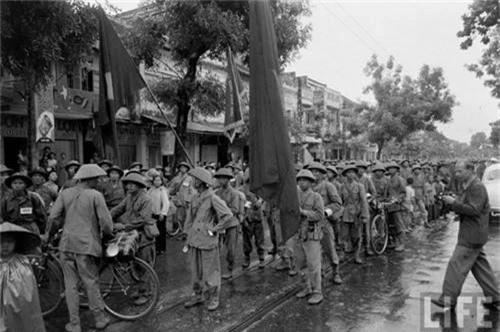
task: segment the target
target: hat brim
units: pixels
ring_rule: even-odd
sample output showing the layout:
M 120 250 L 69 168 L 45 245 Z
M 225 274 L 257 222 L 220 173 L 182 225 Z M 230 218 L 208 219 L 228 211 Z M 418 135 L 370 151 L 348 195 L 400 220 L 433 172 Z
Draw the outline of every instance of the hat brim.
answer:
M 142 182 L 131 179 L 123 179 L 121 180 L 124 185 L 126 185 L 128 183 L 132 183 L 137 185 L 141 187 L 142 188 L 146 188 L 147 186 L 147 184 Z
M 124 171 L 120 169 L 116 168 L 113 168 L 113 167 L 107 170 L 108 177 L 111 171 L 113 171 L 118 172 L 120 175 L 121 178 L 124 174 Z
M 39 175 L 43 176 L 47 181 L 48 177 L 48 174 L 44 172 L 38 171 L 31 171 L 29 174 L 30 178 L 31 177 L 38 174 Z
M 24 181 L 26 185 L 26 188 L 31 187 L 33 184 L 32 180 L 28 177 L 23 175 L 11 175 L 10 177 L 5 180 L 5 185 L 10 188 L 11 188 L 12 182 L 17 179 L 20 179 Z
M 0 232 L 0 236 L 11 234 L 15 237 L 16 241 L 16 251 L 22 253 L 26 253 L 33 249 L 41 244 L 41 239 L 39 235 L 32 232 L 20 226 L 7 222 L 2 225 L 2 229 Z
M 317 180 L 308 176 L 300 176 L 295 178 L 297 179 L 295 180 L 299 181 L 300 179 L 304 179 L 308 180 L 312 182 L 314 182 Z

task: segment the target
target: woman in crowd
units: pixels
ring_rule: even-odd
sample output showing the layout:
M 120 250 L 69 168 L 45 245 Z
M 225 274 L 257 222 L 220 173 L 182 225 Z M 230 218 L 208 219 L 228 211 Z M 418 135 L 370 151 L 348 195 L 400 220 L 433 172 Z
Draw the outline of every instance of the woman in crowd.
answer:
M 159 232 L 159 235 L 156 239 L 156 250 L 158 255 L 166 251 L 166 218 L 169 210 L 170 204 L 168 196 L 168 192 L 164 185 L 162 176 L 158 174 L 151 178 L 152 186 L 148 189 L 148 194 L 151 198 L 152 202 L 152 209 L 153 217 L 156 221 Z

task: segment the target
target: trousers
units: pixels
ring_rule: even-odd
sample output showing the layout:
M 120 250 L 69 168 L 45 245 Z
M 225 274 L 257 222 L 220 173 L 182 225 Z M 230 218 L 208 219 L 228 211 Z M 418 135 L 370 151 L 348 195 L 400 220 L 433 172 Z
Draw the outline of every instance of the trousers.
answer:
M 221 284 L 221 266 L 218 246 L 217 248 L 207 250 L 190 247 L 190 263 L 193 289 L 196 295 L 202 295 L 204 291 L 208 292 L 213 296 L 219 297 Z
M 81 280 L 87 293 L 89 303 L 89 307 L 94 313 L 99 312 L 104 310 L 104 303 L 100 291 L 98 263 L 97 265 L 98 258 L 88 255 L 65 252 L 61 252 L 60 256 L 64 277 L 66 301 L 70 318 L 70 324 L 80 326 L 79 309 L 79 294 L 77 286 L 79 280 Z
M 234 266 L 236 251 L 238 232 L 238 228 L 237 226 L 233 226 L 226 229 L 224 234 L 223 243 L 226 249 L 226 259 L 229 272 L 230 271 L 232 271 Z
M 442 288 L 442 296 L 450 297 L 450 304 L 455 305 L 460 294 L 464 282 L 470 270 L 482 289 L 485 296 L 494 302 L 500 300 L 500 295 L 497 281 L 490 265 L 487 259 L 483 248 L 471 248 L 461 245 L 457 245 L 448 264 Z
M 325 253 L 329 263 L 332 266 L 334 273 L 338 273 L 339 259 L 336 249 L 335 238 L 335 234 L 332 226 L 329 221 L 324 221 L 322 224 L 323 237 L 321 241 L 321 245 Z
M 359 222 L 342 222 L 342 229 L 343 249 L 347 252 L 353 250 L 358 253 L 360 253 L 362 248 L 362 244 L 364 231 L 364 223 Z
M 262 222 L 259 220 L 255 220 L 253 221 L 247 221 L 247 226 L 243 225 L 242 229 L 243 241 L 243 251 L 245 256 L 249 256 L 253 249 L 252 242 L 252 238 L 254 238 L 254 242 L 259 259 L 264 259 L 265 251 L 264 246 L 264 232 Z
M 295 243 L 295 254 L 297 266 L 300 270 L 306 265 L 305 282 L 306 289 L 311 289 L 312 293 L 322 294 L 322 288 L 321 283 L 322 279 L 321 272 L 321 245 L 320 241 L 314 240 L 306 240 L 298 239 Z

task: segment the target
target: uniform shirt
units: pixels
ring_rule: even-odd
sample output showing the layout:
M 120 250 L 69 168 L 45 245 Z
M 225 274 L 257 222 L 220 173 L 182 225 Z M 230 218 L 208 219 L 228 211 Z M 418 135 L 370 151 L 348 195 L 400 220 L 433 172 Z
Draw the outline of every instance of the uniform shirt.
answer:
M 240 193 L 235 189 L 229 185 L 226 189 L 221 187 L 216 190 L 215 193 L 218 196 L 225 202 L 227 206 L 231 211 L 233 216 L 227 227 L 233 227 L 239 225 L 239 220 L 242 210 L 242 201 Z M 243 201 L 243 208 L 244 206 L 244 199 Z
M 368 205 L 364 188 L 362 184 L 356 181 L 346 181 L 342 187 L 340 195 L 344 205 L 343 222 L 358 222 L 362 219 L 367 219 L 369 215 Z
M 97 257 L 102 257 L 101 234 L 111 234 L 112 230 L 112 221 L 110 213 L 107 208 L 102 194 L 82 183 L 61 193 L 52 207 L 50 216 L 48 229 L 51 233 L 55 231 L 55 226 L 60 218 L 64 218 L 63 230 L 61 239 L 59 245 L 59 250 L 65 252 L 89 255 Z
M 219 244 L 218 232 L 227 228 L 227 225 L 232 222 L 233 216 L 231 211 L 223 200 L 215 194 L 211 188 L 199 193 L 195 194 L 191 202 L 186 211 L 187 212 L 184 231 L 187 235 L 187 244 L 195 248 L 208 250 L 216 248 Z M 213 230 L 213 236 L 209 235 L 209 230 Z
M 47 213 L 42 200 L 38 194 L 25 190 L 20 193 L 17 193 L 13 191 L 2 199 L 1 204 L 1 217 L 3 221 L 12 223 L 32 231 L 37 234 L 44 232 L 47 220 Z
M 384 176 L 377 178 L 374 174 L 371 179 L 375 189 L 376 194 L 376 198 L 380 201 L 384 201 L 386 200 L 388 196 L 388 192 L 389 184 L 388 179 Z
M 412 172 L 410 167 L 406 167 L 408 168 L 401 167 L 400 172 L 399 170 L 399 174 L 405 181 L 409 178 L 412 177 Z
M 323 200 L 320 195 L 310 188 L 305 191 L 298 189 L 299 206 L 304 211 L 301 214 L 301 222 L 299 228 L 299 239 L 308 240 L 321 240 L 321 223 L 324 219 L 324 207 Z
M 329 181 L 329 182 L 333 184 L 335 187 L 337 191 L 337 192 L 341 192 L 340 191 L 342 184 L 336 179 L 338 178 L 335 178 Z
M 57 199 L 57 192 L 52 190 L 51 190 L 45 183 L 38 186 L 33 186 L 28 189 L 28 190 L 36 193 L 41 197 L 44 202 L 45 208 L 48 210 L 53 202 Z
M 126 231 L 134 229 L 141 231 L 144 226 L 149 225 L 153 225 L 157 222 L 152 217 L 152 201 L 144 189 L 140 189 L 135 195 L 128 194 L 122 202 L 110 211 L 113 220 L 119 219 L 125 226 Z
M 323 180 L 315 185 L 312 189 L 321 196 L 324 206 L 324 210 L 329 209 L 331 212 L 331 218 L 328 219 L 336 220 L 340 217 L 339 213 L 343 211 L 342 201 L 337 191 L 337 190 L 333 184 L 327 181 Z
M 367 174 L 363 174 L 361 178 L 359 178 L 359 182 L 364 185 L 365 193 L 369 193 L 370 195 L 375 196 L 376 194 L 376 190 L 373 183 L 371 179 Z
M 414 176 L 414 181 L 412 185 L 412 186 L 415 191 L 415 198 L 419 200 L 424 200 L 425 196 L 425 178 L 423 173 Z
M 176 206 L 186 208 L 188 205 L 195 191 L 193 187 L 193 179 L 186 172 L 185 174 L 179 173 L 172 181 L 169 190 L 171 196 L 175 196 L 174 202 Z
M 123 184 L 121 181 L 114 182 L 112 181 L 107 181 L 101 185 L 101 192 L 103 193 L 106 204 L 109 209 L 116 207 L 119 203 L 123 201 L 125 197 L 125 192 Z
M 246 199 L 245 218 L 246 219 L 251 222 L 254 221 L 261 221 L 262 204 L 262 200 L 258 196 L 251 192 L 248 184 L 245 184 L 241 189 L 243 194 L 244 194 Z
M 406 194 L 406 184 L 402 177 L 398 176 L 400 175 L 395 174 L 395 175 L 389 177 L 388 199 L 390 200 L 395 198 L 400 203 L 404 201 Z
M 155 215 L 159 215 L 165 217 L 167 216 L 169 210 L 170 204 L 168 197 L 167 188 L 161 186 L 157 188 L 156 187 L 152 187 L 148 190 L 148 194 L 151 198 L 152 202 L 152 213 Z

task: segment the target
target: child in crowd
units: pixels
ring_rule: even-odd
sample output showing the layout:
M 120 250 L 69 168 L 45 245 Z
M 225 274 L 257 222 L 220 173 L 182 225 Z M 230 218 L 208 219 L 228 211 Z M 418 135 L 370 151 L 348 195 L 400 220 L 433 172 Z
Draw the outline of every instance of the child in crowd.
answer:
M 405 226 L 408 233 L 411 229 L 414 223 L 413 224 L 413 220 L 414 214 L 413 216 L 414 207 L 416 204 L 415 195 L 415 191 L 412 186 L 413 184 L 413 177 L 412 179 L 411 177 L 406 180 L 407 184 L 406 189 L 406 193 L 405 200 L 403 204 L 404 209 L 403 213 L 403 217 L 405 224 Z
M 36 279 L 28 260 L 23 254 L 31 250 L 40 244 L 40 237 L 34 233 L 26 229 L 8 222 L 3 222 L 0 227 L 0 332 L 12 331 L 19 332 L 46 332 L 40 306 Z

